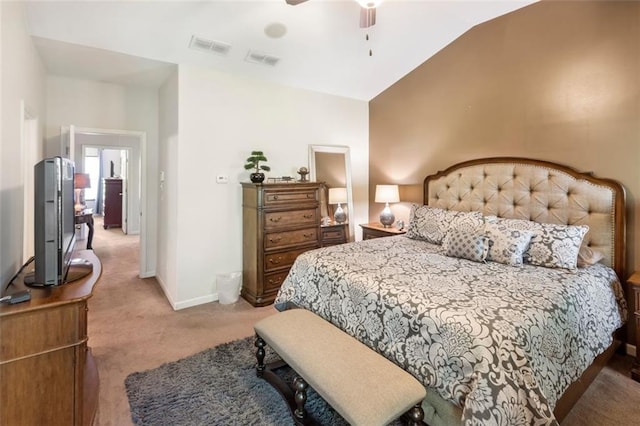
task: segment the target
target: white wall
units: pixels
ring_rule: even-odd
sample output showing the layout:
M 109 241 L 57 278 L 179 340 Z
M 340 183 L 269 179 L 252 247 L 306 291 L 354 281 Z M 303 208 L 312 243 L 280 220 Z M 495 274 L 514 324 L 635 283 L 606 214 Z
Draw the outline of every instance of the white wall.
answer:
M 352 220 L 362 224 L 368 220 L 368 106 L 366 102 L 269 84 L 195 67 L 180 65 L 179 70 L 179 124 L 180 134 L 176 156 L 169 160 L 177 164 L 176 174 L 166 175 L 169 180 L 177 182 L 177 220 L 167 226 L 177 229 L 177 296 L 173 303 L 175 309 L 217 299 L 215 280 L 216 274 L 242 270 L 242 214 L 240 181 L 248 181 L 249 172 L 243 169 L 244 161 L 252 149 L 264 151 L 272 170 L 267 176 L 297 176 L 295 172 L 300 166 L 308 166 L 308 144 L 348 145 L 351 149 L 353 171 L 354 209 Z M 219 174 L 229 175 L 229 184 L 216 184 L 215 176 Z
M 22 263 L 24 209 L 23 204 L 24 181 L 21 142 L 21 110 L 20 106 L 22 99 L 30 111 L 38 117 L 38 122 L 43 123 L 45 119 L 45 71 L 38 54 L 27 32 L 24 16 L 24 4 L 20 2 L 0 2 L 0 96 L 1 100 L 0 139 L 0 285 L 4 285 L 19 268 Z M 37 140 L 42 140 L 42 123 L 37 130 Z M 42 157 L 42 152 L 38 152 L 38 158 Z
M 51 151 L 59 146 L 60 127 L 71 125 L 87 128 L 108 129 L 146 132 L 146 151 L 147 163 L 146 176 L 142 176 L 141 191 L 146 203 L 140 207 L 146 214 L 146 222 L 141 223 L 144 228 L 140 232 L 146 235 L 148 243 L 147 264 L 142 276 L 151 276 L 155 274 L 156 265 L 157 229 L 156 211 L 158 200 L 157 180 L 158 142 L 158 90 L 152 88 L 130 87 L 114 84 L 54 76 L 47 76 L 47 120 L 46 133 L 48 148 L 47 155 L 61 155 Z
M 159 90 L 159 147 L 158 154 L 159 174 L 162 173 L 165 177 L 163 182 L 158 175 L 157 186 L 159 193 L 157 210 L 158 230 L 158 251 L 156 277 L 172 306 L 176 306 L 178 300 L 178 294 L 176 273 L 177 251 L 177 215 L 178 195 L 176 190 L 178 179 L 177 171 L 178 155 L 178 136 L 179 132 L 178 123 L 178 74 L 176 71 Z M 192 220 L 196 224 L 208 220 L 206 214 Z

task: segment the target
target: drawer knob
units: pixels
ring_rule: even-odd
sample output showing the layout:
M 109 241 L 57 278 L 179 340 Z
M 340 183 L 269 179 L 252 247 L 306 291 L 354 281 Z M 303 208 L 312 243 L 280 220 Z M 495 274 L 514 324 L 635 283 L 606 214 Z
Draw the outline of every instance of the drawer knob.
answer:
M 279 264 L 282 259 L 282 258 L 280 255 L 277 259 L 275 258 L 270 258 L 269 261 L 270 263 L 275 264 Z
M 307 239 L 313 236 L 313 233 L 305 233 L 303 234 L 304 238 L 308 238 Z
M 313 215 L 311 214 L 305 214 L 302 216 L 306 219 L 309 219 L 313 217 Z
M 273 198 L 274 200 L 278 200 L 278 196 L 276 195 L 274 195 Z
M 282 240 L 282 236 L 278 236 L 276 237 L 272 237 L 270 238 L 270 242 L 275 243 L 280 242 L 278 241 Z
M 306 195 L 308 199 L 314 198 L 313 194 L 308 194 Z
M 270 221 L 276 223 L 278 222 L 283 218 L 279 216 L 280 217 L 274 218 L 276 217 L 272 217 L 271 216 Z

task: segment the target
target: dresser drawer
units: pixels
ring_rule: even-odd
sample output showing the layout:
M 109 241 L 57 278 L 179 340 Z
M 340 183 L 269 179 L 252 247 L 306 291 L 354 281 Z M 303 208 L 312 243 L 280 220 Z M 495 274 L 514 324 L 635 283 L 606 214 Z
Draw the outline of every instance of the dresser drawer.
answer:
M 317 212 L 315 208 L 313 209 L 309 209 L 289 211 L 273 212 L 265 213 L 264 219 L 265 229 L 275 229 L 287 226 L 296 225 L 315 225 L 317 222 Z
M 265 292 L 271 290 L 275 290 L 279 289 L 282 283 L 286 278 L 288 274 L 289 270 L 287 269 L 286 271 L 278 272 L 270 274 L 265 274 L 264 279 L 263 288 Z
M 292 245 L 316 242 L 318 241 L 317 228 L 306 228 L 298 230 L 281 232 L 267 233 L 264 238 L 264 245 L 265 249 L 284 247 Z
M 296 203 L 313 202 L 317 202 L 317 190 L 313 189 L 302 189 L 298 190 L 285 191 L 269 190 L 264 190 L 264 207 L 283 205 L 295 205 Z
M 305 248 L 269 254 L 265 254 L 264 269 L 266 272 L 270 271 L 283 268 L 287 268 L 291 266 L 299 255 L 307 251 L 318 247 L 316 246 L 314 247 L 309 247 Z

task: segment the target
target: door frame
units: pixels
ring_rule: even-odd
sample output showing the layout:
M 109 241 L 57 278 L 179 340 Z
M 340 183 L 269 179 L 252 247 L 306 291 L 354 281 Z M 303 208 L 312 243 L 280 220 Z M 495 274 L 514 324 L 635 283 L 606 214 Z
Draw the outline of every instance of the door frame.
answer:
M 41 157 L 41 151 L 38 139 L 39 118 L 27 104 L 24 100 L 20 100 L 20 120 L 21 156 L 23 163 L 23 206 L 24 210 L 23 225 L 23 262 L 26 262 L 34 253 L 34 166 Z
M 139 261 L 139 274 L 140 278 L 145 278 L 154 276 L 153 272 L 149 270 L 149 266 L 152 262 L 148 258 L 149 249 L 148 251 L 149 230 L 147 230 L 147 188 L 147 159 L 146 132 L 115 129 L 106 129 L 71 126 L 68 126 L 70 133 L 70 142 L 69 157 L 73 160 L 75 153 L 75 134 L 80 133 L 84 134 L 105 135 L 119 135 L 134 136 L 138 138 L 140 155 L 139 181 L 140 183 L 140 200 L 139 204 L 140 208 Z M 124 145 L 108 147 L 110 149 L 130 149 L 135 147 Z M 93 146 L 106 147 L 100 143 Z M 128 198 L 131 192 L 127 192 Z M 126 205 L 131 205 L 128 201 Z

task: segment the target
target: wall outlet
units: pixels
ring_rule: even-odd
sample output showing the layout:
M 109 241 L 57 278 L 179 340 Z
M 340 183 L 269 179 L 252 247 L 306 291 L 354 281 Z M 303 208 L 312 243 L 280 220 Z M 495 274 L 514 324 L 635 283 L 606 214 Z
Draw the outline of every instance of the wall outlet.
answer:
M 225 184 L 229 182 L 229 177 L 226 175 L 217 175 L 216 178 L 216 183 L 221 184 Z

